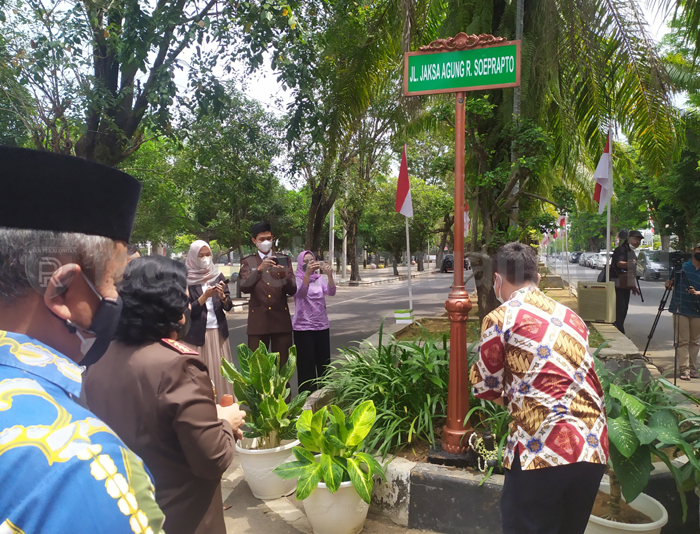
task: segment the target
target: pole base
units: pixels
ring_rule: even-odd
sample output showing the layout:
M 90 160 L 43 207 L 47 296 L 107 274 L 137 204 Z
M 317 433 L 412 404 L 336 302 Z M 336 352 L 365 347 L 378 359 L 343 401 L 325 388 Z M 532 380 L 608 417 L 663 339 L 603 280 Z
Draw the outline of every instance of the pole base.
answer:
M 469 448 L 461 453 L 454 453 L 444 450 L 441 441 L 436 441 L 435 447 L 430 449 L 427 458 L 428 463 L 462 468 L 477 468 L 478 456 L 476 452 Z
M 468 441 L 473 431 L 470 426 L 457 429 L 452 429 L 447 426 L 443 426 L 441 446 L 444 451 L 454 454 L 460 454 L 465 452 L 469 447 Z

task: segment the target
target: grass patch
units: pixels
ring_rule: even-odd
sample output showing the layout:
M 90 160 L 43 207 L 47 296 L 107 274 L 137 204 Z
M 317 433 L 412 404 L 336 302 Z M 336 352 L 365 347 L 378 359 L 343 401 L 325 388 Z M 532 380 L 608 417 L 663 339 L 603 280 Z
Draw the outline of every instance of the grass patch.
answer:
M 398 341 L 424 341 L 428 339 L 441 339 L 445 334 L 449 340 L 450 334 L 450 321 L 446 318 L 427 318 L 413 323 L 396 333 L 394 336 Z M 478 321 L 467 321 L 467 345 L 480 339 L 480 325 Z
M 590 322 L 586 322 L 589 329 L 589 335 L 588 342 L 590 348 L 597 348 L 601 346 L 606 340 Z

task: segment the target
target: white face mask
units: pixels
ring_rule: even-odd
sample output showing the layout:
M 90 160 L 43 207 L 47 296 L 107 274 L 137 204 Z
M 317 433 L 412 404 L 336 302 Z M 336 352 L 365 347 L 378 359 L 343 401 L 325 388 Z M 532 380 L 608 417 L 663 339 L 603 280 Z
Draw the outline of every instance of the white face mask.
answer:
M 500 286 L 497 290 L 496 288 L 496 284 L 494 282 L 494 289 L 496 298 L 502 305 L 505 301 L 501 294 L 503 281 L 503 280 L 500 274 L 499 273 L 495 273 L 495 275 L 500 282 L 501 282 Z
M 204 256 L 206 257 L 198 258 L 198 262 L 199 266 L 203 268 L 207 268 L 211 266 L 212 260 L 211 256 Z
M 258 249 L 264 254 L 265 254 L 269 253 L 272 247 L 272 241 L 261 241 L 263 242 L 259 242 L 256 244 Z
M 632 250 L 635 250 L 639 247 L 631 244 L 629 245 Z
M 92 347 L 96 340 L 96 337 L 87 338 L 82 335 L 80 330 L 76 326 L 76 331 L 75 333 L 81 341 L 80 350 L 81 353 L 84 357 Z

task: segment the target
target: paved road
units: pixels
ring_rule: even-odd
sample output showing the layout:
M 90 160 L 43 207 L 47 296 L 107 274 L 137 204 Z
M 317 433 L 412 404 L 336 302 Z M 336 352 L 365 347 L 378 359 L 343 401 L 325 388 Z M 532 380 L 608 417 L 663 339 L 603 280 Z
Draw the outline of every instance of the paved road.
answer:
M 379 330 L 382 320 L 393 321 L 393 310 L 408 308 L 408 298 L 407 281 L 362 287 L 339 287 L 335 296 L 326 298 L 330 323 L 332 355 L 337 355 L 339 348 L 350 346 L 367 338 Z M 444 304 L 453 280 L 453 274 L 432 273 L 412 280 L 414 315 L 419 316 L 433 316 L 445 313 Z M 237 360 L 235 354 L 237 345 L 247 342 L 246 329 L 247 313 L 229 315 L 228 320 L 232 353 L 237 366 Z M 476 290 L 471 279 L 467 284 L 467 289 L 471 292 Z M 293 299 L 290 299 L 290 309 L 293 313 Z
M 653 322 L 658 311 L 660 301 L 664 293 L 664 286 L 663 281 L 653 281 L 647 282 L 639 280 L 644 300 L 642 304 L 640 297 L 632 296 L 625 325 L 626 334 L 640 350 L 644 350 Z M 672 314 L 665 310 L 661 315 L 659 322 L 649 347 L 650 353 L 665 353 L 673 350 Z M 569 264 L 569 273 L 573 286 L 578 280 L 595 281 L 601 271 L 596 269 L 582 267 L 577 264 Z M 559 274 L 567 278 L 566 263 L 561 261 L 553 261 L 549 264 Z

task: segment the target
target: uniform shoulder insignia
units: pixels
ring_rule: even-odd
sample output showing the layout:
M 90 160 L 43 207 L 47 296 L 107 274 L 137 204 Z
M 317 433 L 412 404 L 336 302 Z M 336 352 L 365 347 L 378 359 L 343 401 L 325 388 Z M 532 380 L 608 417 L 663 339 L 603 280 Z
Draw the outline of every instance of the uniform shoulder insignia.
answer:
M 199 353 L 186 345 L 178 341 L 166 338 L 161 339 L 161 343 L 177 352 L 182 355 L 198 355 Z

